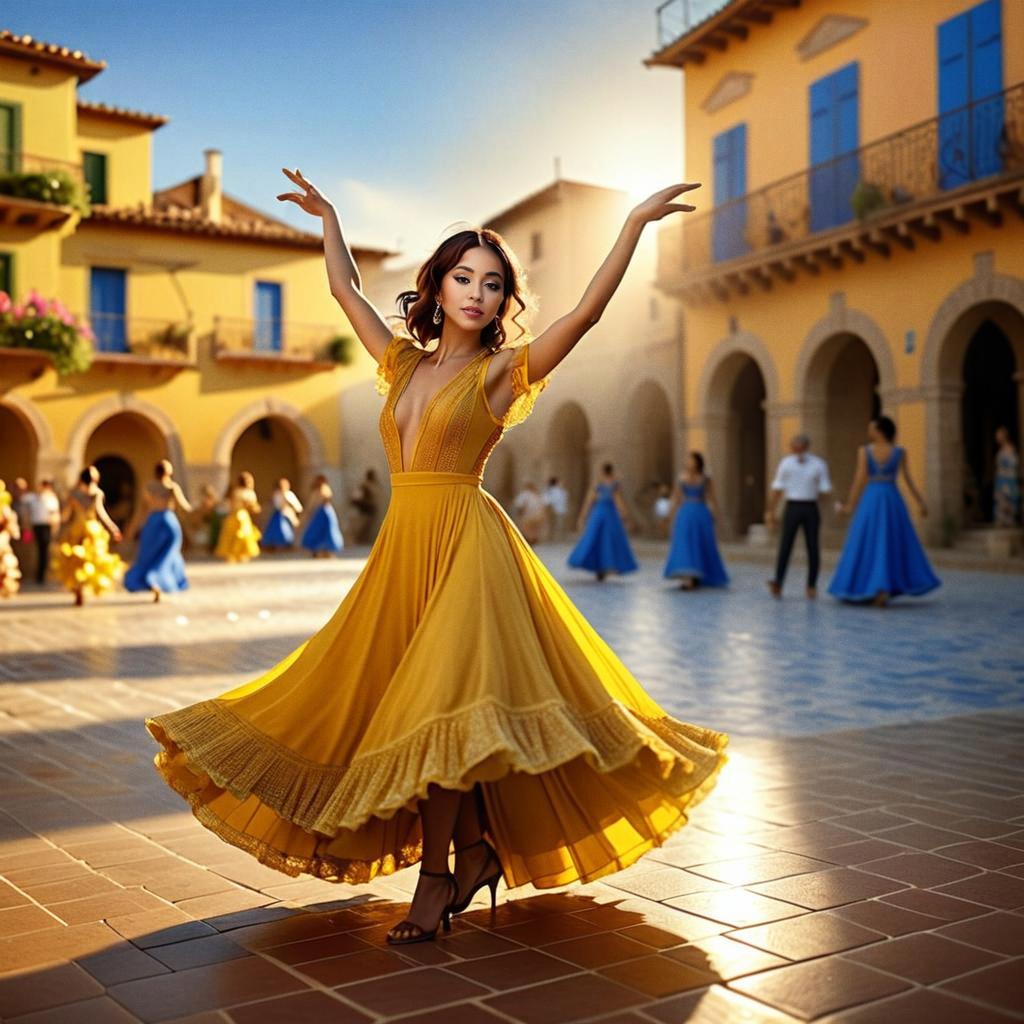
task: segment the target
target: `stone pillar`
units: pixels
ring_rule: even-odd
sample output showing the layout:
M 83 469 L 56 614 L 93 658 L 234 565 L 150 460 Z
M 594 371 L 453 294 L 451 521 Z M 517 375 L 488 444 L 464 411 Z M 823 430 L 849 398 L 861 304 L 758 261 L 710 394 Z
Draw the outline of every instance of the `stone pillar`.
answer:
M 961 418 L 963 387 L 962 382 L 937 384 L 923 389 L 927 426 L 926 478 L 924 488 L 929 514 L 925 530 L 929 544 L 938 545 L 950 543 L 963 526 L 963 443 Z

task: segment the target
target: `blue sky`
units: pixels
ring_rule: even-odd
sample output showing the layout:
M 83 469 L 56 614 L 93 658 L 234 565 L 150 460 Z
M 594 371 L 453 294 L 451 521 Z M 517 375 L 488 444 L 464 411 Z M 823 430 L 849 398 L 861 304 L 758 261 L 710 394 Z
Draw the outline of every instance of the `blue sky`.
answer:
M 644 0 L 359 0 L 290 4 L 252 0 L 144 0 L 140 2 L 41 0 L 7 7 L 1 27 L 81 50 L 109 67 L 80 90 L 84 98 L 164 114 L 171 120 L 154 135 L 154 188 L 164 187 L 202 171 L 204 147 L 222 149 L 226 192 L 305 228 L 319 228 L 306 214 L 274 197 L 291 187 L 279 168 L 297 167 L 336 203 L 349 243 L 402 249 L 401 265 L 429 253 L 455 221 L 479 222 L 554 179 L 554 157 L 561 157 L 561 176 L 625 189 L 639 197 L 682 178 L 681 74 L 641 65 L 656 44 L 655 3 Z

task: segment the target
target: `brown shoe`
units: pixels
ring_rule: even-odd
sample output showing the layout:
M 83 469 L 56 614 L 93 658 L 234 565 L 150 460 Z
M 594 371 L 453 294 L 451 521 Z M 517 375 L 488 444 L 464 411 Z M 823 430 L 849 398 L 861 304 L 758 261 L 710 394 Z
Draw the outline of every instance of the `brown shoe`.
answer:
M 774 580 L 767 581 L 767 585 L 772 596 L 777 599 L 781 597 L 782 589 L 780 585 Z
M 806 588 L 806 597 L 811 600 L 817 599 L 817 588 L 810 586 Z

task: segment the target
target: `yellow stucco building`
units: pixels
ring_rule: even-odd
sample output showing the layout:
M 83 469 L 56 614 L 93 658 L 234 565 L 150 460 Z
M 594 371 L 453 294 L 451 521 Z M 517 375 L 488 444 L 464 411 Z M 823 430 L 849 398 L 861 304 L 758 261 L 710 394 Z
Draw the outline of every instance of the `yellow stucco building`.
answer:
M 1007 536 L 983 529 L 991 520 L 995 428 L 1005 424 L 1020 443 L 1024 410 L 1024 4 L 1007 0 L 844 0 L 669 0 L 658 9 L 660 46 L 644 63 L 684 72 L 686 177 L 703 183 L 702 210 L 660 232 L 658 278 L 662 290 L 682 300 L 685 318 L 684 419 L 687 445 L 704 449 L 718 482 L 728 529 L 736 537 L 761 521 L 770 474 L 790 435 L 804 429 L 831 465 L 838 495 L 845 498 L 868 418 L 881 411 L 893 417 L 930 510 L 920 527 L 930 541 L 1000 549 Z
M 220 492 L 240 468 L 254 471 L 260 495 L 268 496 L 278 475 L 288 476 L 299 493 L 322 471 L 340 491 L 344 444 L 339 396 L 348 383 L 372 373 L 359 351 L 350 365 L 342 365 L 331 354 L 331 341 L 341 334 L 355 337 L 327 286 L 321 235 L 303 232 L 228 195 L 223 188 L 222 153 L 208 148 L 200 175 L 156 192 L 151 185 L 153 134 L 168 121 L 163 116 L 84 101 L 77 90 L 106 67 L 81 52 L 0 31 L 0 288 L 21 302 L 33 288 L 46 299 L 56 298 L 90 325 L 95 336 L 93 362 L 87 371 L 58 376 L 49 356 L 23 348 L 0 349 L 0 479 L 52 477 L 64 485 L 91 461 L 100 465 L 109 503 L 123 520 L 158 458 L 169 457 L 189 494 L 210 483 Z M 28 198 L 10 185 L 21 176 L 59 171 L 90 192 L 92 206 L 86 215 L 72 204 Z M 371 288 L 387 250 L 353 247 L 366 286 Z

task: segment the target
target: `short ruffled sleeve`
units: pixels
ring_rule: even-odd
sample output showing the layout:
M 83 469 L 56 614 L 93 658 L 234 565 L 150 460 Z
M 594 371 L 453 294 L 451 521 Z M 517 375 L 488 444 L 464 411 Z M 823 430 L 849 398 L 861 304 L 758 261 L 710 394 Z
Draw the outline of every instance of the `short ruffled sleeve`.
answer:
M 382 395 L 387 395 L 394 380 L 397 371 L 399 356 L 406 349 L 413 346 L 409 338 L 397 334 L 392 336 L 377 367 L 375 386 L 377 392 Z
M 519 348 L 514 355 L 511 366 L 511 377 L 513 400 L 503 418 L 503 423 L 506 429 L 522 422 L 531 414 L 535 402 L 540 393 L 547 387 L 550 381 L 550 375 L 530 383 L 528 379 L 528 356 L 530 345 L 528 344 Z

